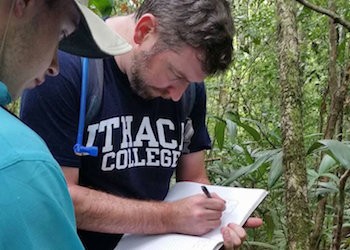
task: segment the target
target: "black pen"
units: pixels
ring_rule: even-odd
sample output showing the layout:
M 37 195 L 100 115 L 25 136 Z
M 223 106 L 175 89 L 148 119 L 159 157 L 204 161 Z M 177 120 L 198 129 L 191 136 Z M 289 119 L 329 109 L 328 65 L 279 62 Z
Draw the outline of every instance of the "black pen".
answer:
M 205 187 L 207 186 L 202 186 L 204 185 L 201 186 L 202 190 L 208 198 L 212 198 L 212 197 L 209 192 L 207 188 Z

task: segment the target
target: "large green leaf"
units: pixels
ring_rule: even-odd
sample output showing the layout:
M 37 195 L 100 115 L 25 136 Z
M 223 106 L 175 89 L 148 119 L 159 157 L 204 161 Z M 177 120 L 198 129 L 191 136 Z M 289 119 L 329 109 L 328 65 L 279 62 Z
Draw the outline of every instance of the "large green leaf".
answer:
M 319 141 L 317 141 L 313 143 L 309 148 L 307 152 L 308 155 L 319 151 L 325 150 L 325 148 L 326 148 L 324 144 L 323 144 Z
M 275 150 L 268 150 L 260 152 L 259 151 L 259 155 L 256 157 L 255 162 L 247 166 L 241 168 L 237 170 L 225 181 L 223 185 L 228 185 L 234 181 L 241 176 L 249 174 L 255 171 L 263 165 L 268 162 L 272 160 L 274 155 L 275 155 L 281 150 L 279 149 Z
M 319 176 L 318 172 L 317 172 L 313 169 L 307 169 L 308 179 L 308 189 L 310 190 L 312 187 L 318 180 L 320 176 Z
M 235 143 L 237 134 L 237 124 L 230 120 L 231 119 L 226 119 L 225 122 L 226 122 L 226 126 L 229 139 L 232 144 Z
M 319 182 L 319 186 L 316 190 L 316 194 L 317 196 L 320 195 L 333 193 L 337 193 L 339 192 L 338 188 L 336 184 L 332 182 Z
M 268 182 L 268 187 L 271 188 L 272 188 L 277 181 L 281 176 L 283 173 L 283 166 L 282 161 L 283 153 L 281 149 L 277 154 L 273 156 L 273 158 L 270 171 L 269 173 Z
M 221 149 L 222 151 L 223 147 L 225 138 L 225 132 L 226 124 L 223 120 L 218 118 L 215 125 L 215 137 L 218 144 L 219 149 Z
M 254 156 L 253 158 L 251 151 L 248 149 L 247 145 L 243 145 L 243 147 L 245 158 L 247 164 L 245 165 L 252 164 L 255 162 Z
M 227 114 L 228 118 L 229 119 L 236 123 L 237 125 L 241 127 L 249 134 L 253 137 L 255 141 L 260 141 L 261 137 L 259 132 L 249 125 L 245 123 L 242 122 L 239 115 L 236 113 L 232 112 L 228 112 Z
M 254 241 L 245 241 L 243 245 L 249 247 L 250 249 L 254 249 L 251 247 L 256 247 L 260 249 L 269 249 L 278 250 L 278 247 L 275 246 L 267 243 Z
M 329 155 L 343 167 L 347 169 L 350 169 L 350 148 L 347 143 L 342 142 L 335 140 L 320 140 L 312 145 L 308 151 L 308 153 L 314 152 L 317 150 L 319 150 L 323 151 Z
M 339 181 L 340 181 L 339 177 L 334 174 L 330 173 L 325 173 L 320 176 L 322 177 L 326 177 L 332 180 L 333 180 L 333 182 L 337 185 L 339 185 Z
M 322 159 L 322 160 L 320 164 L 319 169 L 318 171 L 320 175 L 321 174 L 329 172 L 329 171 L 336 163 L 336 162 L 333 158 L 326 154 Z
M 272 216 L 269 211 L 268 213 L 264 214 L 264 215 L 263 219 L 266 226 L 267 235 L 270 240 L 273 238 L 273 234 L 276 226 L 274 220 L 273 221 L 273 216 Z

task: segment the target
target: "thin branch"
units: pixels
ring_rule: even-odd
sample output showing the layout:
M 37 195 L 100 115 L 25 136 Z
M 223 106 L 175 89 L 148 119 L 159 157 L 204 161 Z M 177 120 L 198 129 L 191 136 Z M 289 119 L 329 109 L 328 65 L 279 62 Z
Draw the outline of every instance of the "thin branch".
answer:
M 333 245 L 333 249 L 340 249 L 341 239 L 342 230 L 344 218 L 344 214 L 345 194 L 346 196 L 345 187 L 347 179 L 350 177 L 350 171 L 348 168 L 342 176 L 341 175 L 339 186 L 339 199 L 338 204 L 337 221 L 337 225 L 336 225 Z
M 311 3 L 305 0 L 296 0 L 296 1 L 305 6 L 317 12 L 325 15 L 333 19 L 334 21 L 335 22 L 340 24 L 350 31 L 350 22 L 342 18 L 341 16 L 334 12 Z

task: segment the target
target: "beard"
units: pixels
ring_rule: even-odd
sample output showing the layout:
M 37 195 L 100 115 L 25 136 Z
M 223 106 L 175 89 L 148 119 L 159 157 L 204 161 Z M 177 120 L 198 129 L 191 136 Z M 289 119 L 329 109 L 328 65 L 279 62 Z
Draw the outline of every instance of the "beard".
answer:
M 150 72 L 150 69 L 147 62 L 149 62 L 151 58 L 154 53 L 150 52 L 142 52 L 138 55 L 134 55 L 133 62 L 131 68 L 130 86 L 134 93 L 141 97 L 142 98 L 148 100 L 156 98 L 157 96 L 154 92 L 149 86 L 149 84 L 145 79 L 145 74 L 146 72 Z
M 160 41 L 153 46 L 151 50 L 147 51 L 142 51 L 138 54 L 133 56 L 131 67 L 129 80 L 130 82 L 130 86 L 134 93 L 146 100 L 150 100 L 159 97 L 166 99 L 170 99 L 168 97 L 167 91 L 163 91 L 159 89 L 155 89 L 150 82 L 145 79 L 147 79 L 146 75 L 153 75 L 149 66 L 149 62 L 157 55 L 162 52 L 169 48 Z
M 155 98 L 157 97 L 153 92 L 148 86 L 141 74 L 142 70 L 134 64 L 131 71 L 130 86 L 133 92 L 142 98 L 146 100 L 150 100 Z

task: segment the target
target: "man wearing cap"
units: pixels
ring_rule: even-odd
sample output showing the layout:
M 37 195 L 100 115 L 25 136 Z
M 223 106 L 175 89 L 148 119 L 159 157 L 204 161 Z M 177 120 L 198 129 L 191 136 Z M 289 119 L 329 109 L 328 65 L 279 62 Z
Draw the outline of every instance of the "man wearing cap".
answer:
M 82 249 L 83 247 L 76 233 L 76 227 L 72 202 L 69 195 L 64 177 L 59 166 L 52 156 L 42 139 L 15 116 L 6 110 L 5 106 L 20 96 L 23 90 L 40 85 L 44 80 L 45 75 L 58 75 L 57 49 L 59 40 L 64 41 L 63 48 L 67 51 L 81 55 L 96 57 L 119 54 L 129 50 L 130 46 L 122 40 L 112 31 L 94 14 L 85 7 L 72 0 L 1 0 L 0 6 L 0 153 L 0 249 Z

